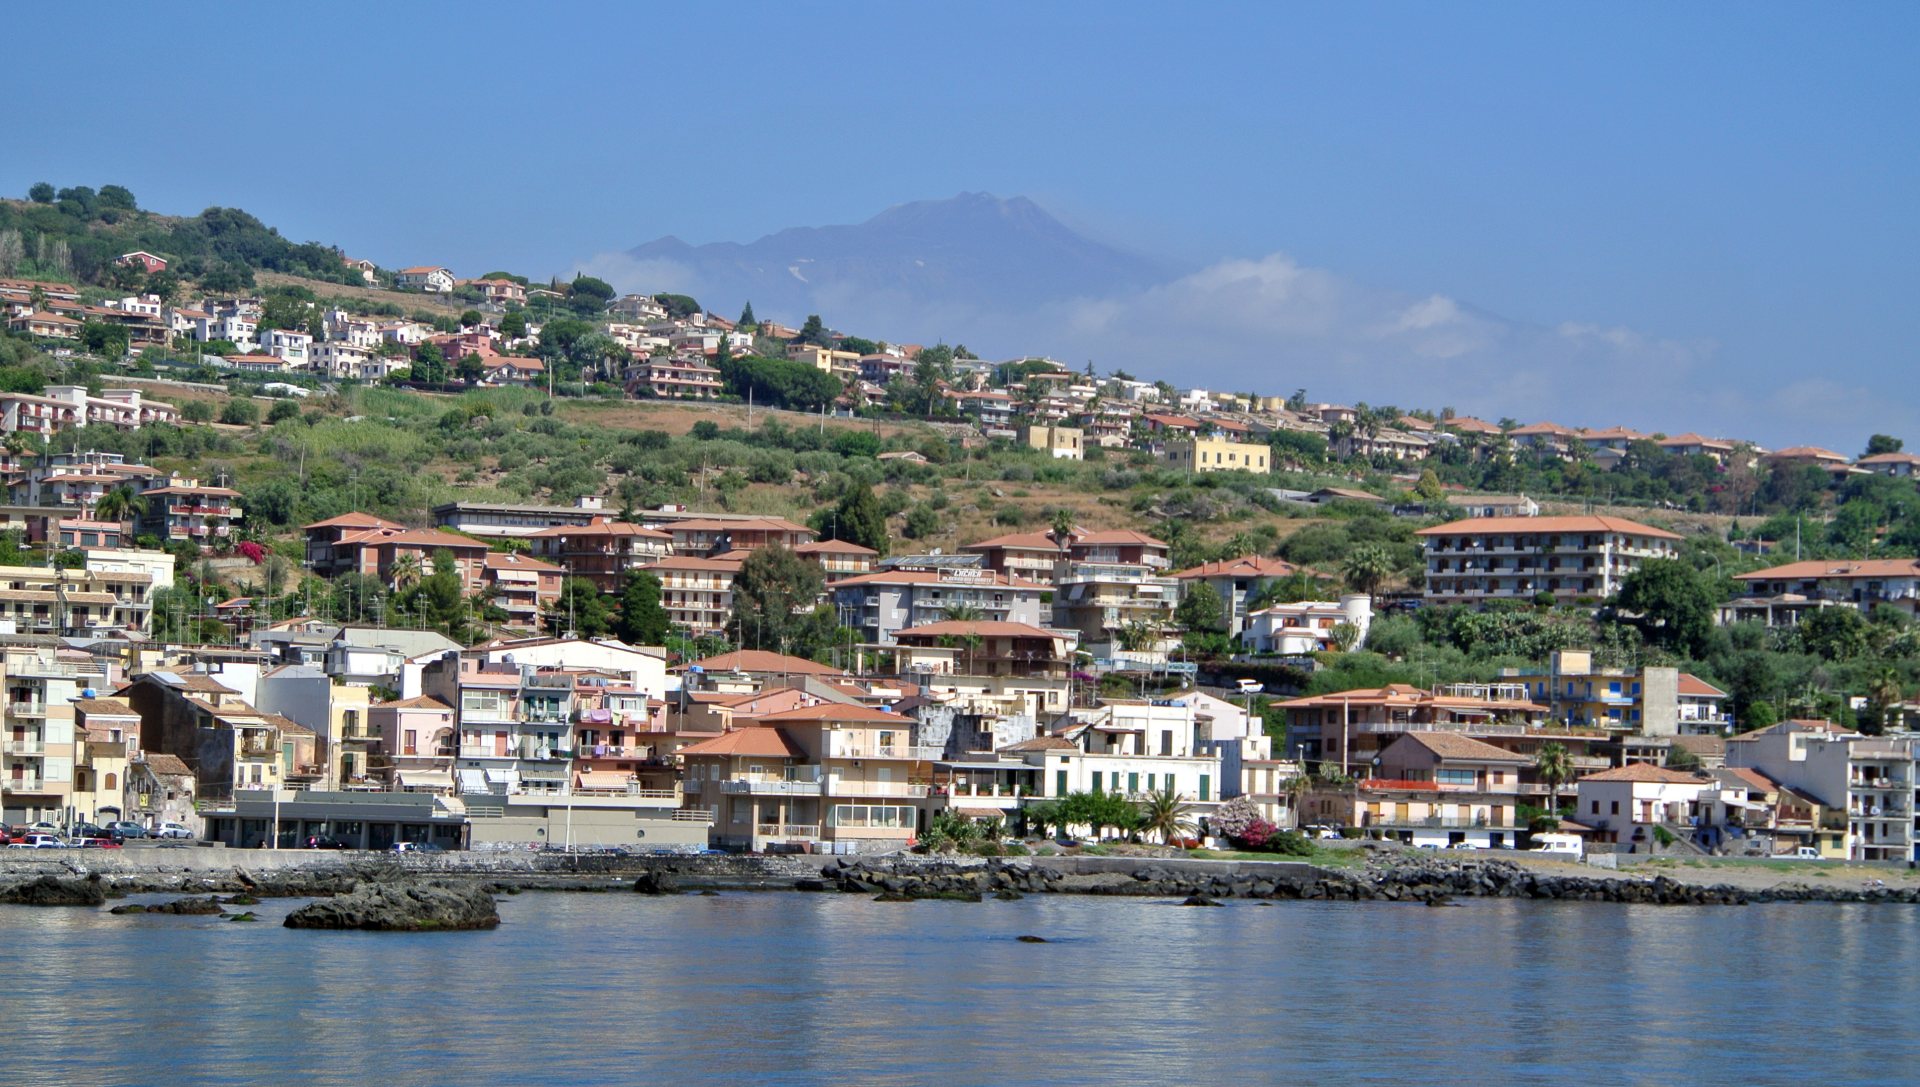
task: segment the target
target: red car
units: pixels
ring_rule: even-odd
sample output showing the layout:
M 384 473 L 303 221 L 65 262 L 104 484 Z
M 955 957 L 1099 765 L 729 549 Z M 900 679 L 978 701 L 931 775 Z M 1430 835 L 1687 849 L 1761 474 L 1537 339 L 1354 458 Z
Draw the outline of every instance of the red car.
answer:
M 122 849 L 123 847 L 121 843 L 110 838 L 98 837 L 89 837 L 76 840 L 75 845 L 80 848 L 95 849 Z

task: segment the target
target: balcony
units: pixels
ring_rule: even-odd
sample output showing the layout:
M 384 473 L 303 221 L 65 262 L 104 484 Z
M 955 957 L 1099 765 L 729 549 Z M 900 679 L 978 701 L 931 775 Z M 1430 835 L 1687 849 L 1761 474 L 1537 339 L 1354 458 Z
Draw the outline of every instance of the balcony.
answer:
M 45 703 L 21 701 L 7 704 L 7 712 L 12 716 L 24 718 L 43 718 L 46 713 Z
M 11 778 L 5 781 L 5 791 L 16 794 L 31 793 L 39 793 L 45 790 L 45 783 L 44 779 L 37 777 Z
M 820 826 L 816 824 L 758 824 L 755 828 L 755 837 L 785 841 L 804 840 L 817 841 L 820 837 Z
M 5 753 L 17 755 L 44 755 L 46 746 L 42 740 L 11 740 L 5 742 L 3 746 Z
M 898 759 L 930 761 L 944 757 L 944 748 L 928 746 L 909 745 L 847 744 L 836 743 L 831 746 L 829 757 L 839 759 Z
M 860 782 L 840 780 L 829 780 L 824 790 L 827 795 L 837 798 L 846 797 L 865 798 L 869 797 L 888 798 L 920 798 L 929 795 L 929 785 L 900 782 Z

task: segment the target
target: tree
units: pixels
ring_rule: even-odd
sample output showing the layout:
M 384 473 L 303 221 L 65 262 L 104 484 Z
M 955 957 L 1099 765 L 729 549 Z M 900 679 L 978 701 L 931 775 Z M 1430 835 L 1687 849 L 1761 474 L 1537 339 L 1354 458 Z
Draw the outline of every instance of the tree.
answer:
M 485 373 L 484 361 L 478 353 L 470 352 L 461 358 L 457 366 L 457 375 L 461 380 L 470 384 L 478 382 Z
M 613 629 L 614 618 L 605 596 L 592 581 L 583 578 L 569 577 L 564 580 L 559 598 L 547 609 L 545 616 L 548 632 L 555 634 L 569 634 L 577 638 L 590 639 L 604 635 Z
M 741 331 L 749 331 L 758 323 L 755 317 L 751 301 L 749 299 L 745 304 L 736 325 Z
M 647 570 L 629 569 L 623 574 L 619 603 L 619 612 L 615 630 L 619 639 L 633 645 L 663 645 L 671 633 L 669 618 L 661 603 L 661 583 L 658 576 Z
M 389 568 L 389 581 L 391 588 L 397 592 L 410 587 L 420 582 L 424 575 L 423 565 L 418 554 L 414 552 L 403 552 L 395 557 Z
M 1901 452 L 1903 446 L 1903 439 L 1882 434 L 1875 434 L 1870 436 L 1864 455 L 1871 456 Z
M 1654 559 L 1644 563 L 1624 580 L 1616 601 L 1618 608 L 1638 617 L 1632 621 L 1649 641 L 1673 651 L 1691 656 L 1703 655 L 1712 632 L 1716 602 L 1715 595 L 1701 574 L 1682 561 L 1673 559 Z
M 1228 626 L 1225 605 L 1218 591 L 1206 580 L 1197 580 L 1192 583 L 1176 608 L 1175 619 L 1188 631 L 1204 633 L 1222 633 Z
M 811 611 L 825 584 L 820 568 L 783 547 L 773 546 L 754 552 L 743 563 L 733 582 L 733 608 L 727 624 L 727 635 L 744 648 L 784 651 L 812 621 Z
M 795 342 L 825 347 L 831 345 L 831 336 L 818 313 L 807 317 Z
M 300 418 L 300 406 L 298 402 L 290 399 L 277 401 L 269 411 L 267 417 L 267 424 L 272 425 L 289 420 L 294 420 Z
M 100 521 L 121 522 L 138 517 L 148 509 L 148 500 L 130 487 L 122 486 L 106 492 L 95 505 L 93 516 Z
M 1431 503 L 1443 503 L 1446 497 L 1446 492 L 1433 468 L 1426 468 L 1422 472 L 1414 491 L 1422 500 Z
M 1539 750 L 1536 759 L 1536 771 L 1542 782 L 1548 785 L 1550 792 L 1550 805 L 1557 813 L 1558 809 L 1558 789 L 1573 778 L 1574 770 L 1570 754 L 1565 745 L 1555 741 L 1547 741 Z
M 88 320 L 82 326 L 80 336 L 83 343 L 90 352 L 111 361 L 120 361 L 128 352 L 129 336 L 127 329 L 120 325 Z
M 227 401 L 220 410 L 219 421 L 224 424 L 240 426 L 252 426 L 259 421 L 259 408 L 250 398 L 236 397 Z
M 1148 833 L 1160 835 L 1163 844 L 1171 845 L 1175 838 L 1190 837 L 1196 833 L 1196 824 L 1191 815 L 1191 807 L 1170 783 L 1144 796 L 1140 804 L 1140 828 Z
M 1870 645 L 1868 622 L 1857 609 L 1842 604 L 1817 609 L 1801 620 L 1796 629 L 1802 646 L 1807 651 L 1830 661 L 1842 661 L 1865 655 Z
M 460 314 L 458 320 L 462 329 L 471 329 L 480 326 L 484 321 L 483 315 L 476 309 L 467 309 Z
M 671 318 L 684 318 L 703 311 L 703 307 L 693 297 L 685 295 L 664 293 L 654 295 L 654 301 L 663 307 Z
M 1392 573 L 1394 566 L 1391 552 L 1381 543 L 1365 543 L 1353 547 L 1341 562 L 1342 575 L 1348 586 L 1355 591 L 1364 593 L 1371 597 L 1376 593 L 1381 583 Z
M 509 338 L 519 338 L 525 336 L 527 329 L 527 323 L 524 314 L 518 310 L 504 314 L 499 324 L 499 329 L 502 335 Z
M 52 204 L 56 195 L 55 187 L 45 181 L 33 184 L 28 191 L 28 197 L 32 202 L 40 204 Z
M 887 554 L 889 539 L 885 515 L 870 486 L 861 483 L 851 487 L 842 498 L 829 522 L 827 538 L 848 542 L 872 549 L 882 556 Z
M 122 211 L 137 211 L 137 202 L 132 192 L 123 186 L 112 184 L 101 186 L 98 195 L 98 202 L 101 207 Z
M 214 408 L 210 402 L 202 400 L 192 400 L 179 404 L 182 421 L 192 423 L 207 423 L 212 421 L 214 417 Z

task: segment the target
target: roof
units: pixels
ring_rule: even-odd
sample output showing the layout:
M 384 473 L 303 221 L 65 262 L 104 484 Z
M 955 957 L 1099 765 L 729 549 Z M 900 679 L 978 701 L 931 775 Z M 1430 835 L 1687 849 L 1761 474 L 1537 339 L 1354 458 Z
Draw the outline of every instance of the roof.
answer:
M 302 527 L 306 530 L 335 527 L 362 529 L 389 528 L 397 530 L 405 528 L 398 523 L 367 513 L 355 511 L 311 523 Z
M 857 574 L 830 582 L 826 587 L 829 591 L 847 587 L 875 584 L 880 585 L 949 585 L 953 586 L 984 585 L 1041 591 L 1050 591 L 1051 585 L 1012 578 L 990 571 L 980 571 L 971 577 L 959 578 L 944 575 L 952 571 L 899 569 Z
M 662 558 L 646 568 L 655 572 L 668 571 L 708 572 L 738 574 L 742 565 L 742 560 L 698 558 L 693 556 L 675 555 Z
M 1334 487 L 1324 487 L 1312 492 L 1310 496 L 1323 496 L 1360 501 L 1377 502 L 1385 501 L 1380 496 L 1367 492 L 1355 489 Z
M 1819 447 L 1805 446 L 1792 446 L 1766 455 L 1765 459 L 1775 460 L 1782 459 L 1809 458 L 1844 462 L 1847 458 L 1842 454 Z
M 513 553 L 496 553 L 490 552 L 484 557 L 483 568 L 487 570 L 516 569 L 538 572 L 560 573 L 564 572 L 563 567 L 521 554 Z
M 1713 771 L 1716 777 L 1735 780 L 1754 790 L 1771 793 L 1778 791 L 1779 785 L 1766 775 L 1755 769 L 1740 767 L 1728 767 Z
M 1726 697 L 1726 692 L 1689 673 L 1680 673 L 1677 693 L 1681 696 L 1719 698 Z
M 1413 731 L 1405 733 L 1398 742 L 1410 742 L 1426 748 L 1440 758 L 1483 762 L 1532 763 L 1532 759 L 1458 733 Z
M 997 749 L 1001 752 L 1020 753 L 1055 751 L 1079 751 L 1078 747 L 1072 743 L 1057 736 L 1043 736 L 1007 745 Z
M 681 748 L 678 753 L 682 756 L 747 756 L 801 758 L 805 753 L 778 728 L 755 725 L 749 725 Z
M 1070 542 L 1074 546 L 1133 545 L 1164 548 L 1168 546 L 1165 542 L 1145 533 L 1132 530 L 1105 530 L 1085 533 L 1075 533 Z
M 797 554 L 824 553 L 872 555 L 879 555 L 876 550 L 852 542 L 837 540 L 822 540 L 797 545 L 791 550 Z
M 190 776 L 194 772 L 177 756 L 163 753 L 147 752 L 144 758 L 145 764 L 154 774 L 174 776 Z
M 764 723 L 831 721 L 838 722 L 874 723 L 893 725 L 909 725 L 911 720 L 901 715 L 869 707 L 828 703 L 814 706 L 796 708 L 766 715 L 759 719 Z
M 633 523 L 597 517 L 585 524 L 553 526 L 528 534 L 529 538 L 560 538 L 595 535 L 644 537 L 662 539 L 671 539 L 671 534 L 664 531 Z
M 896 640 L 911 636 L 932 637 L 1016 637 L 1054 639 L 1064 636 L 1025 623 L 1002 621 L 939 621 L 896 631 Z
M 339 541 L 340 546 L 375 546 L 389 544 L 426 548 L 439 548 L 473 550 L 486 550 L 486 545 L 470 538 L 431 529 L 377 528 L 344 533 Z
M 1920 465 L 1920 454 L 1902 451 L 1898 451 L 1862 457 L 1856 463 L 1862 465 L 1903 463 L 1908 464 Z
M 1358 789 L 1368 791 L 1440 792 L 1440 788 L 1435 782 L 1400 779 L 1366 778 L 1356 782 Z
M 1218 560 L 1176 572 L 1170 576 L 1182 580 L 1229 577 L 1284 577 L 1295 573 L 1298 568 L 1284 560 L 1250 555 L 1237 558 Z
M 960 545 L 959 551 L 976 551 L 997 548 L 1039 550 L 1058 552 L 1062 549 L 1060 542 L 1048 533 L 1040 532 L 1028 532 L 1008 534 Z
M 1580 778 L 1579 782 L 1622 782 L 1668 784 L 1704 784 L 1704 779 L 1693 773 L 1642 764 L 1634 764 L 1593 773 Z
M 137 712 L 127 703 L 121 700 L 112 698 L 81 698 L 73 700 L 72 705 L 78 711 L 95 716 L 138 716 Z
M 425 709 L 451 712 L 452 707 L 433 696 L 422 695 L 414 697 L 390 702 L 379 703 L 375 708 L 408 709 Z
M 1693 432 L 1683 434 L 1658 440 L 1657 444 L 1663 447 L 1677 447 L 1696 446 L 1732 449 L 1733 443 L 1723 439 L 1716 439 L 1708 438 Z
M 1595 515 L 1567 515 L 1569 516 L 1475 518 L 1417 530 L 1416 536 L 1479 535 L 1506 533 L 1545 534 L 1556 533 L 1601 532 L 1679 540 L 1678 534 L 1620 518 Z
M 1745 581 L 1799 579 L 1920 577 L 1920 559 L 1901 559 L 1846 560 L 1808 560 L 1737 575 L 1733 579 Z
M 685 667 L 690 668 L 697 667 L 710 672 L 741 671 L 745 672 L 837 676 L 845 674 L 842 669 L 801 658 L 763 650 L 737 650 L 693 662 Z

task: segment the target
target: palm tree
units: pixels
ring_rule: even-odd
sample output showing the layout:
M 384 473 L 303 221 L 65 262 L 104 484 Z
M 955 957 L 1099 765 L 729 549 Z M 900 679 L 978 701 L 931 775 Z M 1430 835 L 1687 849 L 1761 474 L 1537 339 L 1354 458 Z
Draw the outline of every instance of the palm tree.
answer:
M 418 583 L 424 575 L 423 566 L 419 554 L 412 552 L 398 554 L 390 566 L 389 577 L 392 588 L 396 591 Z
M 958 602 L 946 605 L 942 610 L 943 621 L 954 622 L 974 622 L 984 620 L 987 615 L 982 608 L 976 604 Z
M 1377 543 L 1366 543 L 1353 548 L 1342 561 L 1342 574 L 1350 588 L 1373 597 L 1381 584 L 1393 571 L 1392 556 L 1385 546 Z
M 148 507 L 148 500 L 128 487 L 121 487 L 105 492 L 94 507 L 94 518 L 104 521 L 123 522 L 145 513 Z
M 1867 689 L 1868 699 L 1878 719 L 1878 726 L 1883 733 L 1893 723 L 1894 707 L 1903 701 L 1904 692 L 1897 673 L 1891 666 L 1882 666 L 1872 678 Z
M 1141 829 L 1147 832 L 1160 834 L 1163 844 L 1171 844 L 1175 838 L 1190 837 L 1196 833 L 1196 824 L 1190 814 L 1191 808 L 1172 785 L 1168 784 L 1147 794 L 1141 802 Z
M 1536 771 L 1541 779 L 1550 788 L 1550 807 L 1558 815 L 1558 788 L 1573 778 L 1574 772 L 1570 754 L 1565 745 L 1555 741 L 1550 741 L 1542 745 L 1536 760 Z

